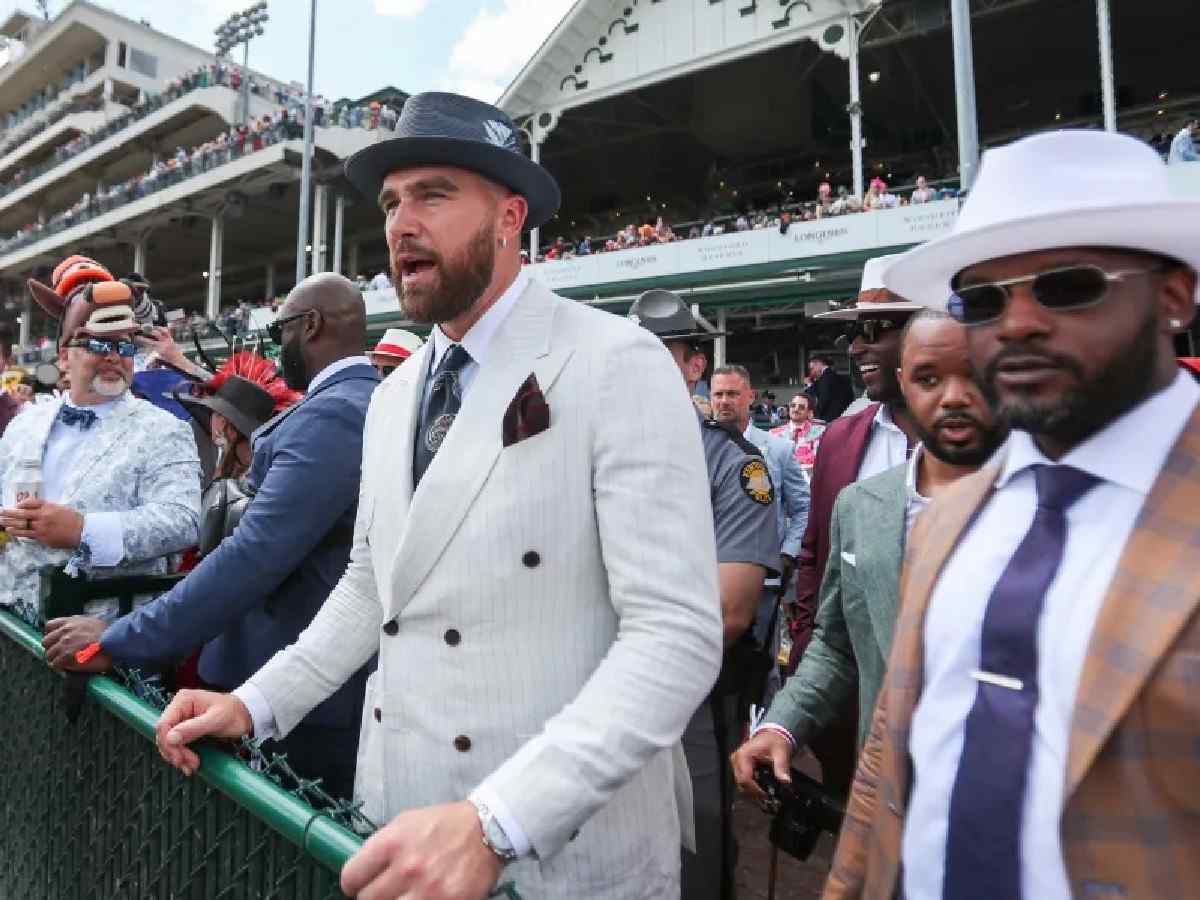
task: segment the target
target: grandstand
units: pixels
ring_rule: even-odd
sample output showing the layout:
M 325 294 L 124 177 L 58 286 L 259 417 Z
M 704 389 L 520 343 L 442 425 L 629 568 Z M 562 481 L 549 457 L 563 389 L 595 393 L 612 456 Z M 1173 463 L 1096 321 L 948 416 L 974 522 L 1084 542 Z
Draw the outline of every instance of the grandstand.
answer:
M 0 60 L 0 318 L 12 326 L 19 317 L 21 344 L 30 345 L 48 326 L 27 300 L 25 278 L 42 276 L 67 252 L 86 251 L 102 259 L 117 272 L 140 271 L 169 308 L 215 317 L 240 300 L 263 304 L 294 283 L 302 140 L 303 89 L 233 65 L 227 60 L 83 0 L 76 0 L 50 21 L 17 11 L 0 24 L 6 47 Z M 405 95 L 391 87 L 359 102 L 318 100 L 315 136 L 314 221 L 310 263 L 314 269 L 383 267 L 386 255 L 374 205 L 361 203 L 340 175 L 341 162 L 352 152 L 381 137 L 389 120 L 379 100 L 398 105 Z M 249 92 L 249 121 L 241 122 L 240 92 Z
M 747 363 L 759 385 L 796 388 L 810 352 L 832 349 L 835 332 L 810 317 L 855 295 L 864 259 L 934 237 L 951 227 L 959 205 L 953 71 L 946 0 L 578 0 L 504 93 L 499 104 L 523 125 L 531 149 L 563 185 L 564 208 L 530 243 L 536 276 L 560 293 L 622 313 L 642 289 L 665 287 L 685 292 L 711 324 L 730 335 L 717 343 L 717 361 Z M 75 0 L 49 23 L 19 11 L 0 24 L 7 45 L 0 53 L 0 321 L 21 319 L 22 343 L 34 341 L 47 327 L 26 301 L 24 282 L 76 248 L 98 255 L 118 271 L 141 270 L 170 309 L 215 320 L 241 300 L 259 306 L 289 289 L 294 279 L 302 144 L 298 114 L 303 89 L 252 71 L 246 74 L 210 53 L 82 0 Z M 1101 127 L 1095 0 L 972 0 L 979 125 L 984 147 L 1048 127 Z M 352 102 L 319 101 L 309 268 L 369 277 L 387 267 L 381 219 L 372 202 L 356 196 L 339 171 L 352 151 L 385 136 L 389 120 L 378 110 L 399 110 L 407 95 L 390 87 Z M 1186 57 L 1161 51 L 1165 23 L 1183 47 L 1200 40 L 1200 24 L 1169 0 L 1147 0 L 1112 9 L 1119 127 L 1159 143 L 1200 100 Z M 862 183 L 886 182 L 871 211 L 857 211 L 850 63 L 857 62 L 861 101 Z M 400 321 L 391 290 L 366 293 L 372 333 Z M 251 93 L 247 135 L 238 134 L 241 89 Z M 909 203 L 919 176 L 933 188 L 932 203 Z M 1179 191 L 1200 191 L 1200 175 L 1177 172 Z M 628 242 L 618 235 L 645 231 L 653 236 Z M 821 183 L 830 185 L 829 203 L 817 198 Z M 587 237 L 592 253 L 570 253 Z
M 542 161 L 561 180 L 565 206 L 540 237 L 538 251 L 543 256 L 560 234 L 569 246 L 588 236 L 594 254 L 535 266 L 540 277 L 562 292 L 621 312 L 640 291 L 652 286 L 683 290 L 729 338 L 719 342 L 717 357 L 749 365 L 758 384 L 796 387 L 808 352 L 831 347 L 833 334 L 807 317 L 855 294 L 863 258 L 904 248 L 946 230 L 955 216 L 958 175 L 953 63 L 947 0 L 814 0 L 788 3 L 775 0 L 579 0 L 505 93 L 500 104 L 526 127 Z M 1102 126 L 1096 0 L 971 0 L 980 141 L 985 148 L 1041 129 Z M 1164 32 L 1185 47 L 1200 39 L 1200 21 L 1169 0 L 1148 0 L 1135 6 L 1112 3 L 1119 128 L 1154 141 L 1178 129 L 1183 113 L 1199 105 L 1195 78 L 1185 56 L 1164 52 Z M 951 199 L 807 222 L 822 182 L 853 192 L 850 42 L 858 32 L 864 183 L 880 177 L 900 203 L 922 175 Z M 631 225 L 656 225 L 660 216 L 679 239 L 711 222 L 726 228 L 723 235 L 600 253 L 608 238 Z M 767 227 L 737 234 L 733 224 L 741 216 Z M 1181 172 L 1180 190 L 1197 190 L 1196 178 Z M 775 224 L 786 211 L 793 220 L 784 236 Z

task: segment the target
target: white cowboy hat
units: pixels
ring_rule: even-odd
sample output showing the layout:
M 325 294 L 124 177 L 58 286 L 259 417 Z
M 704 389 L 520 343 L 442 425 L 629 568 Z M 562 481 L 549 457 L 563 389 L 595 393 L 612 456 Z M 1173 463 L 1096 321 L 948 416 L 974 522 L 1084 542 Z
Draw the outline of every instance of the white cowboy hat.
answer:
M 376 355 L 386 357 L 390 360 L 398 360 L 402 361 L 410 356 L 423 345 L 423 341 L 418 335 L 404 329 L 389 328 L 374 349 L 370 354 L 373 362 Z
M 897 297 L 881 294 L 886 288 L 883 279 L 884 272 L 899 255 L 885 255 L 866 260 L 864 264 L 859 296 L 855 305 L 836 310 L 818 314 L 812 318 L 826 320 L 851 321 L 856 320 L 865 314 L 896 313 L 913 313 L 923 310 L 923 306 Z
M 962 208 L 950 234 L 917 247 L 900 256 L 884 273 L 886 288 L 924 306 L 945 311 L 954 278 L 967 267 L 986 261 L 1030 252 L 1073 247 L 1103 247 L 1142 251 L 1165 255 L 1200 270 L 1200 200 L 1179 198 L 1170 188 L 1166 166 L 1150 146 L 1130 136 L 1101 131 L 1066 130 L 1033 136 L 985 153 L 978 178 Z

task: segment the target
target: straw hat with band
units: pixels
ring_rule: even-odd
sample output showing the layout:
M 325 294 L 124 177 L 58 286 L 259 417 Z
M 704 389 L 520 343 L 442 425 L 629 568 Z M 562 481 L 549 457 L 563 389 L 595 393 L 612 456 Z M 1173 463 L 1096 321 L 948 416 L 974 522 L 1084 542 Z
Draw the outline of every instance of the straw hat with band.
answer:
M 408 330 L 397 328 L 389 328 L 374 349 L 368 354 L 373 364 L 377 362 L 388 363 L 399 363 L 408 358 L 424 344 L 419 336 Z M 377 361 L 377 356 L 382 358 Z
M 825 321 L 855 321 L 865 316 L 877 316 L 883 314 L 912 314 L 924 308 L 919 304 L 911 302 L 887 289 L 883 279 L 885 270 L 899 257 L 895 255 L 886 255 L 868 259 L 864 264 L 860 290 L 855 305 L 815 315 L 813 319 Z
M 439 92 L 427 92 L 412 96 L 405 103 L 391 138 L 372 145 L 353 154 L 345 163 L 346 177 L 373 202 L 378 197 L 385 177 L 391 172 L 419 166 L 451 166 L 474 172 L 523 196 L 529 207 L 525 229 L 538 227 L 550 219 L 559 208 L 561 197 L 559 186 L 547 170 L 524 155 L 519 138 L 520 131 L 507 114 L 492 105 L 459 95 Z

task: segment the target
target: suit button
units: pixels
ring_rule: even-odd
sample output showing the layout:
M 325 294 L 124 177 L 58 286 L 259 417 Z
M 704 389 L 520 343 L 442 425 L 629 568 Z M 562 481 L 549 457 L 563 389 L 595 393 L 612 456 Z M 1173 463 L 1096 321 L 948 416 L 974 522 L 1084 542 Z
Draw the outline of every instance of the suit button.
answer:
M 453 628 L 447 630 L 444 635 L 444 639 L 447 645 L 453 647 L 458 645 L 461 641 L 461 636 L 459 631 Z
M 471 742 L 470 738 L 464 735 L 460 735 L 454 738 L 453 745 L 456 750 L 461 753 L 467 753 L 471 748 Z
M 522 558 L 522 561 L 525 566 L 529 568 L 536 568 L 540 563 L 540 555 L 537 551 L 531 550 L 525 553 Z
M 383 632 L 389 636 L 395 636 L 399 630 L 398 620 L 394 619 L 387 622 L 382 628 Z
M 374 718 L 376 722 L 382 722 L 382 712 L 380 708 L 376 707 L 374 710 Z

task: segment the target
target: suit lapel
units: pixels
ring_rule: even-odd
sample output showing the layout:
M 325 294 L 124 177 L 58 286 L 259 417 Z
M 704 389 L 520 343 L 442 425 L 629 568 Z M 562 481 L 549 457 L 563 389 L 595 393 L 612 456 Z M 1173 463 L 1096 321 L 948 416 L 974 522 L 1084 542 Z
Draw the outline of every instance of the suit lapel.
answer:
M 962 479 L 920 518 L 906 546 L 900 593 L 900 602 L 887 677 L 888 704 L 887 725 L 892 742 L 891 775 L 897 782 L 900 798 L 907 796 L 909 776 L 908 764 L 908 732 L 923 683 L 924 648 L 923 639 L 924 622 L 931 597 L 945 563 L 979 510 L 987 500 L 1000 470 L 998 466 L 988 466 L 978 472 Z
M 1195 550 L 1200 543 L 1200 411 L 1198 407 L 1173 448 L 1146 501 L 1121 558 L 1092 633 L 1076 698 L 1068 755 L 1066 797 L 1075 791 L 1110 735 L 1200 606 L 1200 568 L 1196 564 Z
M 96 434 L 92 439 L 82 441 L 74 458 L 69 464 L 70 472 L 64 484 L 60 503 L 66 504 L 74 500 L 86 477 L 98 463 L 111 461 L 113 449 L 125 434 L 125 420 L 133 414 L 136 402 L 131 395 L 126 395 L 125 400 L 96 424 Z
M 419 588 L 458 528 L 488 478 L 502 450 L 502 419 L 520 385 L 533 373 L 546 395 L 570 353 L 569 349 L 551 350 L 549 341 L 554 309 L 553 296 L 532 281 L 498 330 L 488 351 L 488 363 L 478 371 L 463 401 L 462 408 L 411 499 L 407 519 L 392 566 L 393 604 L 403 604 Z M 411 469 L 411 439 L 414 422 L 406 425 L 405 464 Z M 405 407 L 415 411 L 422 392 L 417 390 Z
M 907 466 L 888 473 L 886 477 L 859 482 L 863 495 L 871 500 L 861 506 L 858 533 L 864 537 L 860 544 L 867 549 L 860 553 L 857 570 L 864 589 L 862 595 L 871 599 L 868 607 L 873 631 L 882 657 L 886 660 L 894 632 L 899 592 L 899 580 L 904 546 L 907 496 L 905 487 Z
M 389 377 L 379 396 L 382 407 L 379 421 L 374 433 L 383 437 L 374 437 L 373 444 L 385 448 L 382 458 L 368 460 L 375 468 L 377 477 L 375 490 L 379 509 L 386 510 L 400 522 L 405 522 L 412 500 L 413 448 L 433 342 L 428 340 L 417 352 Z

